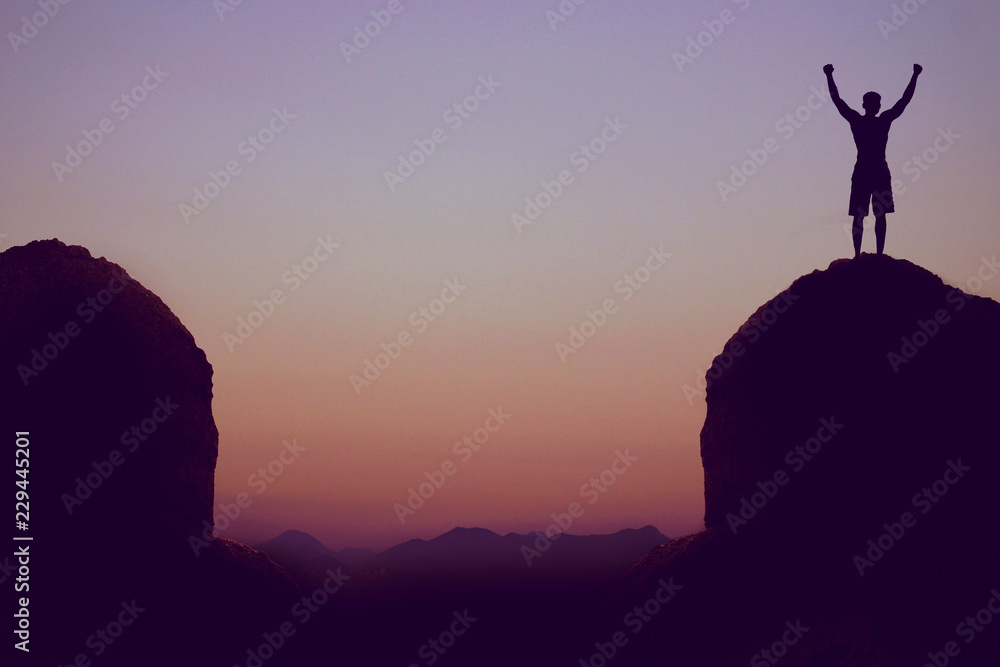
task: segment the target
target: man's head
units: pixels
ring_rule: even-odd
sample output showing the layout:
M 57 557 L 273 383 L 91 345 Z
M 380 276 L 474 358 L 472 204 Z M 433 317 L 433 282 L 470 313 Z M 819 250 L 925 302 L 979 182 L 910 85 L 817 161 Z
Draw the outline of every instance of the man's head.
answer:
M 877 115 L 881 107 L 881 98 L 879 94 L 875 92 L 868 92 L 863 97 L 863 107 L 867 115 Z

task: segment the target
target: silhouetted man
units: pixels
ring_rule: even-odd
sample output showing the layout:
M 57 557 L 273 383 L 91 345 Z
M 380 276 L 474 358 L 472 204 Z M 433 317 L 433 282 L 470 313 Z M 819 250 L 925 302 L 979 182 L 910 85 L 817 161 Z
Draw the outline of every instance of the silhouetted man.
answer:
M 852 232 L 856 259 L 860 256 L 864 218 L 869 214 L 869 201 L 876 219 L 875 230 L 878 255 L 883 254 L 886 231 L 886 213 L 894 212 L 890 173 L 885 154 L 889 130 L 892 122 L 900 116 L 912 98 L 918 76 L 923 68 L 914 63 L 912 77 L 900 100 L 890 109 L 879 116 L 881 97 L 877 92 L 868 92 L 863 97 L 863 116 L 848 106 L 840 97 L 832 76 L 834 69 L 830 63 L 823 68 L 827 77 L 831 98 L 841 115 L 849 122 L 858 152 L 857 159 L 852 178 L 849 212 L 854 218 Z

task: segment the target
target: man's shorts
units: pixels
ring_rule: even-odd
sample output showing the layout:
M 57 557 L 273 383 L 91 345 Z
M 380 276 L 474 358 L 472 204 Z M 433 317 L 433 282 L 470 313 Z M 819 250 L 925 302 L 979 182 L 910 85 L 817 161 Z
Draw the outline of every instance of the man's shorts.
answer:
M 850 196 L 849 215 L 854 216 L 861 215 L 866 217 L 869 213 L 869 203 L 871 202 L 872 213 L 876 216 L 894 212 L 894 204 L 891 186 L 891 176 L 887 163 L 870 166 L 856 164 L 852 178 L 852 184 Z

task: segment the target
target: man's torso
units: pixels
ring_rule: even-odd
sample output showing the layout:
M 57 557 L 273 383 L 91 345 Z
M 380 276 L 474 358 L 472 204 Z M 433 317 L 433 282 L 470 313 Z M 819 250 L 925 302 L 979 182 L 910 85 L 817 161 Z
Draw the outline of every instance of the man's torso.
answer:
M 858 152 L 857 165 L 866 167 L 882 165 L 886 162 L 885 150 L 892 120 L 881 116 L 859 115 L 856 119 L 850 122 L 852 132 Z

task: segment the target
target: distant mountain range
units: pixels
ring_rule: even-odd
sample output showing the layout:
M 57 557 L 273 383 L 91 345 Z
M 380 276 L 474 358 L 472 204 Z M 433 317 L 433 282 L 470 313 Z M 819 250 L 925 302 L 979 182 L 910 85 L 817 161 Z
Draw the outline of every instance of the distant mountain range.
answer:
M 306 562 L 318 558 L 333 558 L 348 567 L 353 568 L 360 566 L 377 554 L 374 550 L 349 548 L 338 551 L 329 549 L 310 534 L 296 530 L 288 530 L 278 536 L 255 547 L 269 554 L 273 560 L 277 557 L 282 560 L 288 559 Z
M 310 534 L 296 530 L 289 530 L 255 547 L 264 552 L 275 562 L 285 568 L 300 585 L 309 588 L 316 588 L 326 577 L 326 571 L 341 568 L 345 571 L 353 571 L 361 567 L 375 555 L 376 551 L 367 549 L 347 549 L 336 551 L 329 549 Z
M 340 568 L 372 578 L 398 579 L 423 578 L 532 579 L 542 577 L 549 579 L 608 578 L 617 577 L 654 546 L 668 542 L 668 538 L 651 525 L 638 529 L 625 529 L 609 535 L 581 535 L 558 534 L 555 539 L 546 538 L 539 533 L 500 535 L 484 528 L 455 528 L 431 540 L 415 539 L 392 547 L 380 553 L 363 549 L 331 550 L 307 533 L 290 530 L 256 547 L 286 569 L 301 584 L 312 585 L 321 580 L 326 570 Z

